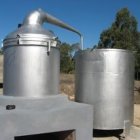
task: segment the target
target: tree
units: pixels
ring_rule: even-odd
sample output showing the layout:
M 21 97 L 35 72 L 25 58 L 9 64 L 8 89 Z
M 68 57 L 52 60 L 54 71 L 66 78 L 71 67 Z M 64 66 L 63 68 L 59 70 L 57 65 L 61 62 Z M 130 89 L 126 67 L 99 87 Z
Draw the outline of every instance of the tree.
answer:
M 3 48 L 0 48 L 0 55 L 3 55 Z
M 72 58 L 72 53 L 73 49 L 70 44 L 66 43 L 62 43 L 60 46 L 60 71 L 63 73 L 72 73 L 74 69 L 74 62 Z
M 106 30 L 103 31 L 100 36 L 100 40 L 98 44 L 98 47 L 101 48 L 112 48 L 125 49 L 133 51 L 134 54 L 136 59 L 136 70 L 140 69 L 140 33 L 138 31 L 136 18 L 130 14 L 129 10 L 126 8 L 124 8 L 117 12 L 115 20 L 112 24 L 111 27 Z
M 117 12 L 115 20 L 109 29 L 105 30 L 101 33 L 100 38 L 99 44 L 98 44 L 100 48 L 118 48 L 131 50 L 135 50 L 139 47 L 138 44 L 139 46 L 138 40 L 139 42 L 139 32 L 137 30 L 137 22 L 134 16 L 132 16 L 127 8 L 124 8 Z

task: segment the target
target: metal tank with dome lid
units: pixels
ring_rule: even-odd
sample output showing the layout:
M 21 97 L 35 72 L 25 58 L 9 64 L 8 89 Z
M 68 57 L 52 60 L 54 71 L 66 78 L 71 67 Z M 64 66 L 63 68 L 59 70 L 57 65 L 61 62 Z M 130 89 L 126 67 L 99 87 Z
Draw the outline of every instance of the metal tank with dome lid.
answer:
M 40 9 L 30 13 L 24 20 L 22 25 L 15 31 L 11 33 L 5 38 L 3 43 L 4 47 L 4 95 L 18 96 L 39 97 L 47 95 L 54 95 L 59 94 L 59 79 L 60 59 L 59 42 L 57 38 L 54 33 L 50 31 L 43 28 L 42 25 L 45 22 L 51 23 L 74 32 L 82 37 L 80 33 L 75 29 L 52 16 Z
M 54 33 L 43 28 L 42 23 L 47 22 L 69 30 L 78 34 L 82 42 L 82 37 L 81 33 L 76 30 L 58 19 L 41 10 L 35 10 L 28 15 L 24 20 L 22 25 L 15 31 L 11 33 L 5 38 L 3 43 L 4 53 L 4 86 L 3 95 L 0 96 L 0 131 L 2 132 L 0 136 L 0 140 L 13 140 L 30 139 L 34 140 L 49 139 L 53 140 L 56 139 L 63 139 L 61 140 L 72 138 L 78 140 L 92 140 L 92 127 L 93 129 L 92 119 L 93 111 L 92 106 L 78 103 L 68 100 L 67 96 L 59 94 L 59 79 L 60 59 L 59 42 L 57 38 Z

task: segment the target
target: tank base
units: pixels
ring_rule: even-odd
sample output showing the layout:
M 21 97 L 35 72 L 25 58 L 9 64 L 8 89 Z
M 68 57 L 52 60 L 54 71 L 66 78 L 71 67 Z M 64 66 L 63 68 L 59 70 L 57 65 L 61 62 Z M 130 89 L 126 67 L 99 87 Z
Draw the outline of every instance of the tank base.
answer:
M 92 106 L 84 104 L 72 102 L 67 99 L 67 96 L 59 95 L 40 98 L 32 98 L 16 97 L 2 96 L 1 94 L 0 101 L 0 132 L 2 132 L 0 136 L 0 140 L 22 140 L 27 137 L 29 138 L 34 136 L 34 139 L 39 137 L 39 135 L 41 139 L 45 134 L 50 134 L 48 137 L 52 136 L 52 134 L 55 134 L 51 138 L 55 137 L 58 133 L 62 136 L 61 140 L 65 139 L 67 134 L 72 133 L 74 138 L 72 139 L 75 140 L 91 140 L 92 138 L 92 133 L 93 125 L 92 127 L 93 122 L 92 118 L 93 110 Z

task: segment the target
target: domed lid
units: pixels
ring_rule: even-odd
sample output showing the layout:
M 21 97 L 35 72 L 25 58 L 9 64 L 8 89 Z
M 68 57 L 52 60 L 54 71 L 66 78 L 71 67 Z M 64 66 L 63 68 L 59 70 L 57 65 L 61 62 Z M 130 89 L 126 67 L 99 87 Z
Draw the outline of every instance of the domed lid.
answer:
M 48 45 L 49 41 L 52 45 L 50 46 L 56 46 L 57 40 L 57 39 L 53 32 L 51 31 L 49 31 L 45 29 L 40 25 L 24 25 L 22 26 L 15 31 L 6 36 L 6 38 L 4 40 L 4 47 L 14 45 L 41 45 L 45 46 Z
M 74 32 L 80 36 L 81 40 L 81 45 L 82 47 L 83 38 L 80 32 L 75 29 L 72 27 L 66 24 L 60 20 L 45 12 L 40 9 L 32 12 L 24 19 L 23 24 L 22 26 L 15 31 L 11 33 L 5 38 L 3 43 L 4 47 L 7 47 L 15 45 L 19 46 L 22 45 L 41 45 L 45 46 L 49 45 L 49 47 L 52 46 L 56 46 L 58 40 L 57 39 L 53 33 L 53 32 L 43 29 L 41 25 L 45 22 L 47 22 L 53 24 L 71 31 Z

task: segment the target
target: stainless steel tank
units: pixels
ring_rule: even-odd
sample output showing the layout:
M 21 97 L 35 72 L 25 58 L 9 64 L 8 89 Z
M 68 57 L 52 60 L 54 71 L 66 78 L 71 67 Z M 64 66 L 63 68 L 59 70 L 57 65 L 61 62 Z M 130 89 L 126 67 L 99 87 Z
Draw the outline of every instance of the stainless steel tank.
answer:
M 4 45 L 4 95 L 15 96 L 39 97 L 47 95 L 55 95 L 59 93 L 59 79 L 60 59 L 59 44 L 57 38 L 53 32 L 44 29 L 41 25 L 45 22 L 48 22 L 69 30 L 76 33 L 82 37 L 80 33 L 76 30 L 70 26 L 66 24 L 45 12 L 39 9 L 30 13 L 24 20 L 22 26 L 15 31 L 11 33 L 5 38 L 3 43 Z
M 78 51 L 75 58 L 76 60 L 76 101 L 91 104 L 94 106 L 94 129 L 108 130 L 121 129 L 125 129 L 125 127 L 131 125 L 133 118 L 133 96 L 134 74 L 134 58 L 131 52 L 126 50 L 116 49 L 98 49 L 92 50 L 88 50 Z

